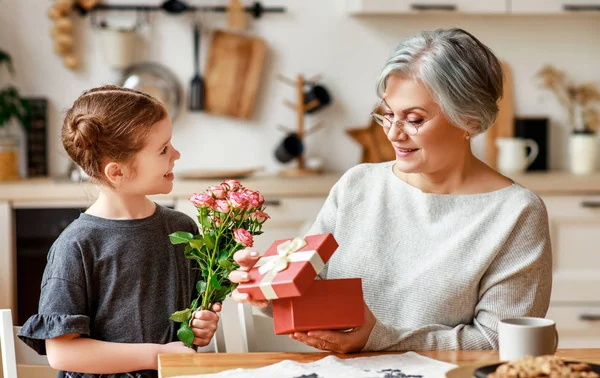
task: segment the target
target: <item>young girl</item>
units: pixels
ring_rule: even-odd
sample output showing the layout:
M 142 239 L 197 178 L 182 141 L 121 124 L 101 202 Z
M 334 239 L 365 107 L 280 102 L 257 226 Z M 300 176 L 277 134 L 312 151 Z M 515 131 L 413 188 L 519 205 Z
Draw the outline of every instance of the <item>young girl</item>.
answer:
M 100 187 L 99 197 L 88 210 L 66 228 L 52 246 L 43 278 L 38 314 L 27 320 L 18 336 L 40 354 L 47 354 L 51 366 L 60 371 L 58 377 L 157 377 L 157 353 L 190 353 L 194 352 L 177 341 L 178 324 L 168 319 L 171 313 L 188 307 L 198 278 L 182 248 L 171 244 L 168 235 L 176 231 L 198 232 L 194 220 L 181 213 L 158 205 L 148 199 L 148 195 L 170 193 L 173 185 L 173 167 L 180 154 L 171 144 L 172 127 L 164 107 L 155 99 L 138 91 L 112 86 L 105 86 L 85 91 L 67 112 L 62 127 L 62 142 L 68 154 Z M 204 346 L 209 343 L 217 327 L 219 306 L 210 311 L 196 312 L 192 323 L 196 337 L 193 344 Z

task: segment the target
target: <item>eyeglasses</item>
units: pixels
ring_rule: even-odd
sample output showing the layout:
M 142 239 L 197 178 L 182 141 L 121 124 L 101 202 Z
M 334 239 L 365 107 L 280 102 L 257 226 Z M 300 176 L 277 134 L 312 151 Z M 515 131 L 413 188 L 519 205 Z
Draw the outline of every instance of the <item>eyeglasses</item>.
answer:
M 386 103 L 382 100 L 379 104 L 370 114 L 370 115 L 376 123 L 383 127 L 385 132 L 388 133 L 394 123 L 404 133 L 408 135 L 413 136 L 417 134 L 419 130 L 425 123 L 434 118 L 436 114 L 435 114 L 430 117 L 417 120 L 394 120 L 394 117 L 390 118 L 391 117 L 385 115 L 379 114 L 378 110 Z

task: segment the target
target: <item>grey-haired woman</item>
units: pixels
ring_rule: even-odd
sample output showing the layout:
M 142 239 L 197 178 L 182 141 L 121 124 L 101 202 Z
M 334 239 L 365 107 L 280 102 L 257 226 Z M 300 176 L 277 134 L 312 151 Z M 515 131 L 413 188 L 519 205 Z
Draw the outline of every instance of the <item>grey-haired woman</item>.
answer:
M 326 330 L 294 333 L 291 337 L 308 345 L 335 352 L 442 349 L 495 349 L 498 344 L 497 328 L 499 319 L 518 316 L 545 316 L 549 303 L 552 282 L 551 251 L 547 214 L 543 202 L 535 194 L 492 169 L 473 156 L 469 139 L 489 129 L 498 114 L 497 100 L 502 96 L 502 68 L 491 50 L 465 30 L 450 29 L 424 32 L 401 42 L 385 64 L 377 86 L 381 104 L 373 114 L 395 150 L 397 158 L 393 162 L 359 165 L 347 171 L 332 189 L 310 233 L 332 232 L 340 245 L 323 274 L 328 278 L 362 277 L 366 319 L 365 325 L 350 332 Z M 242 268 L 229 276 L 234 281 L 245 282 L 245 273 L 257 260 L 256 252 L 242 251 L 236 256 Z M 240 302 L 253 300 L 235 291 L 234 298 Z M 264 302 L 253 301 L 255 305 L 266 306 Z

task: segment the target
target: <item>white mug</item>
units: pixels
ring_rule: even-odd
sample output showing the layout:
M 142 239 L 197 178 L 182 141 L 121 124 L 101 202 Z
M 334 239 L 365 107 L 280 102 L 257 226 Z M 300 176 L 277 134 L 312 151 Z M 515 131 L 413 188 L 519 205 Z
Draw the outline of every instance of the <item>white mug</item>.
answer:
M 533 139 L 513 138 L 497 138 L 495 143 L 498 149 L 498 157 L 497 166 L 501 173 L 509 174 L 522 173 L 538 157 L 539 149 L 537 142 Z M 526 154 L 526 148 L 530 149 L 529 154 Z
M 546 318 L 524 317 L 510 318 L 501 320 L 498 325 L 499 341 L 499 348 L 500 360 L 506 361 L 523 358 L 528 355 L 532 356 L 551 355 L 555 353 L 558 345 L 558 334 L 556 330 L 556 325 L 554 321 Z

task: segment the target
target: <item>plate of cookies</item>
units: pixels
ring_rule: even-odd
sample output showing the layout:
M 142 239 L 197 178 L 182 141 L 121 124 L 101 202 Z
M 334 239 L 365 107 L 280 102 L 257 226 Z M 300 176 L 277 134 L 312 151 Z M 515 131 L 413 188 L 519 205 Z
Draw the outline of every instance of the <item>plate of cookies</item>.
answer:
M 554 355 L 546 355 L 535 357 L 528 356 L 521 359 L 479 367 L 473 371 L 473 376 L 477 378 L 540 378 L 544 377 L 553 378 L 600 378 L 600 365 L 576 361 L 568 361 Z

